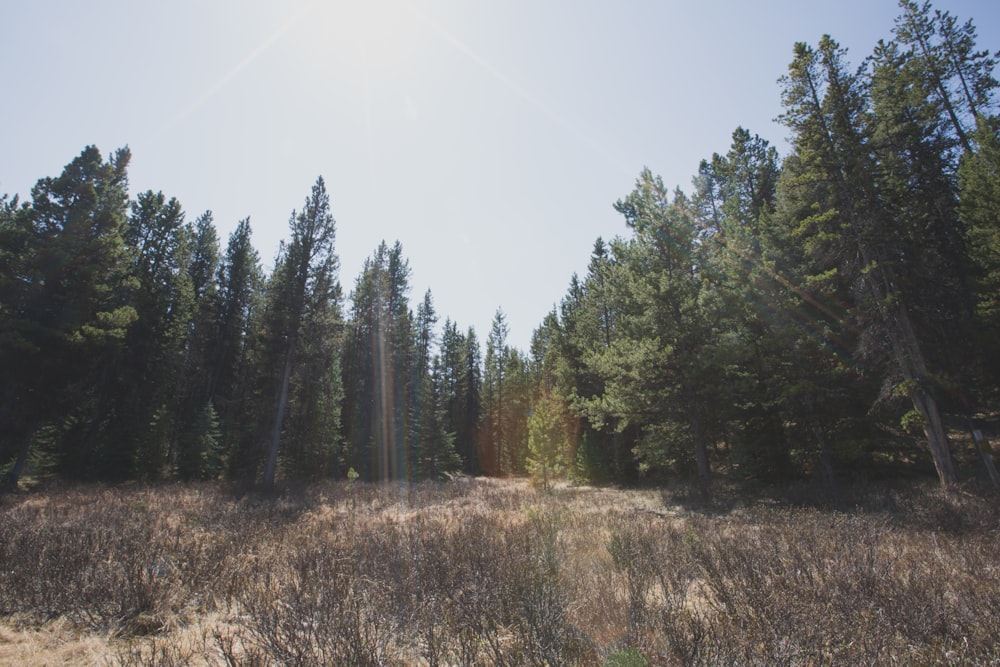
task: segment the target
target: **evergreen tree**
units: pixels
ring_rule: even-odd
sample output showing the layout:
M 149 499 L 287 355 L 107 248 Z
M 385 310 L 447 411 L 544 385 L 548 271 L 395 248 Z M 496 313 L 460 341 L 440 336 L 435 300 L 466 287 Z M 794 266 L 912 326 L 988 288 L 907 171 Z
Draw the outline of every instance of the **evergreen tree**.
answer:
M 315 479 L 335 472 L 340 466 L 342 453 L 341 418 L 343 395 L 341 356 L 343 325 L 340 307 L 341 291 L 334 274 L 327 274 L 324 280 L 317 281 L 313 288 L 312 298 L 302 324 L 302 340 L 297 361 L 300 366 L 293 378 L 294 382 L 286 429 L 286 446 L 283 453 L 284 469 L 291 477 Z
M 531 368 L 531 360 L 519 350 L 515 348 L 508 348 L 504 373 L 504 403 L 502 411 L 503 454 L 502 469 L 505 474 L 523 475 L 527 472 L 528 444 L 528 417 L 531 412 L 532 401 L 538 389 L 536 378 Z
M 572 277 L 569 289 L 560 306 L 558 323 L 551 324 L 551 342 L 546 361 L 547 372 L 551 374 L 555 390 L 571 405 L 576 418 L 572 428 L 574 439 L 579 438 L 576 474 L 588 480 L 598 481 L 610 479 L 623 482 L 634 476 L 634 458 L 631 451 L 635 444 L 632 427 L 607 411 L 594 410 L 605 390 L 604 378 L 591 363 L 610 350 L 613 343 L 622 333 L 618 324 L 624 303 L 617 298 L 616 286 L 625 273 L 620 259 L 625 246 L 619 238 L 608 245 L 599 237 L 595 243 L 586 277 L 581 281 L 576 275 Z
M 219 299 L 216 278 L 220 260 L 218 239 L 211 212 L 205 212 L 188 231 L 191 242 L 191 253 L 188 274 L 190 278 L 193 305 L 185 343 L 180 408 L 176 429 L 176 474 L 183 479 L 196 479 L 210 477 L 221 469 L 221 446 L 217 413 L 213 401 L 213 382 L 216 374 L 214 352 L 218 335 Z
M 914 243 L 922 252 L 917 260 L 935 277 L 930 286 L 917 284 L 912 289 L 913 317 L 919 330 L 926 332 L 928 355 L 938 363 L 935 373 L 945 407 L 964 412 L 974 436 L 979 434 L 972 415 L 983 407 L 976 396 L 995 383 L 991 358 L 995 358 L 996 323 L 982 318 L 997 284 L 990 281 L 990 221 L 975 213 L 990 185 L 969 175 L 988 172 L 991 137 L 996 131 L 998 82 L 993 75 L 1000 54 L 976 49 L 976 29 L 971 20 L 961 24 L 950 13 L 932 9 L 930 4 L 903 0 L 894 31 L 896 41 L 876 49 L 873 94 L 882 148 L 895 168 L 884 188 L 897 195 L 890 200 L 913 224 L 919 239 L 930 237 L 931 244 Z M 997 486 L 1000 481 L 984 448 L 979 450 Z
M 509 325 L 501 308 L 495 314 L 487 341 L 483 382 L 484 422 L 482 433 L 482 442 L 484 450 L 481 460 L 487 474 L 498 475 L 509 469 L 510 449 L 508 437 L 504 430 L 506 402 L 505 387 L 511 350 L 506 341 L 509 333 Z
M 262 309 L 261 298 L 263 279 L 258 253 L 252 246 L 249 218 L 240 221 L 229 237 L 225 254 L 217 273 L 219 307 L 216 327 L 217 335 L 213 342 L 210 387 L 213 408 L 217 411 L 222 442 L 220 449 L 228 459 L 227 466 L 229 476 L 242 479 L 252 478 L 257 470 L 254 454 L 258 437 L 257 418 L 266 408 L 260 404 L 260 391 L 256 386 L 253 351 L 257 345 L 259 327 L 254 325 Z
M 1000 290 L 1000 122 L 995 118 L 983 119 L 975 135 L 977 150 L 964 158 L 959 172 L 961 196 L 959 208 L 963 223 L 968 226 L 970 258 L 973 276 L 970 280 L 976 323 L 972 340 L 982 352 L 978 369 L 973 371 L 974 378 L 980 386 L 990 387 L 995 393 L 1000 386 Z
M 609 418 L 618 419 L 618 430 L 636 425 L 643 433 L 637 449 L 647 469 L 662 468 L 673 462 L 693 461 L 699 479 L 706 483 L 710 477 L 708 404 L 717 373 L 712 373 L 714 336 L 711 318 L 702 310 L 701 296 L 705 287 L 704 276 L 697 264 L 697 226 L 692 203 L 679 191 L 671 198 L 660 179 L 644 169 L 631 195 L 615 204 L 637 236 L 633 242 L 615 249 L 623 264 L 623 272 L 614 284 L 620 334 L 611 340 L 611 346 L 590 357 L 587 364 L 604 379 L 603 392 L 587 402 L 588 416 L 596 425 Z
M 56 178 L 41 178 L 32 190 L 32 204 L 20 207 L 4 200 L 0 217 L 0 284 L 4 288 L 0 298 L 0 367 L 4 369 L 0 383 L 0 426 L 4 455 L 13 458 L 5 481 L 14 486 L 25 470 L 30 449 L 43 426 L 51 425 L 56 433 L 53 444 L 61 457 L 78 455 L 79 440 L 65 436 L 70 429 L 86 430 L 95 415 L 103 412 L 110 367 L 137 315 L 127 299 L 130 288 L 128 253 L 124 239 L 126 225 L 128 148 L 119 150 L 105 162 L 97 148 L 88 145 Z
M 420 374 L 416 388 L 416 413 L 413 418 L 416 456 L 414 466 L 417 475 L 424 479 L 440 479 L 443 474 L 459 469 L 463 463 L 455 447 L 455 432 L 449 429 L 448 420 L 448 408 L 445 398 L 446 393 L 442 367 L 439 356 L 432 359 L 432 371 Z
M 409 399 L 414 410 L 410 417 L 410 469 L 413 476 L 421 478 L 438 478 L 445 471 L 456 467 L 458 460 L 454 450 L 454 433 L 446 431 L 445 416 L 447 407 L 445 403 L 445 385 L 443 367 L 439 357 L 432 357 L 432 348 L 436 337 L 434 330 L 437 320 L 430 289 L 426 291 L 423 301 L 418 305 L 415 324 L 415 364 L 413 370 L 415 377 L 411 386 L 414 395 Z
M 465 335 L 461 369 L 458 378 L 455 414 L 457 423 L 455 428 L 456 440 L 465 471 L 470 474 L 479 474 L 482 470 L 482 464 L 480 440 L 480 425 L 483 411 L 482 404 L 482 361 L 481 350 L 475 330 L 470 326 Z
M 699 265 L 711 286 L 702 305 L 716 314 L 719 337 L 713 368 L 717 373 L 715 392 L 717 438 L 725 442 L 737 474 L 777 480 L 789 474 L 792 462 L 785 425 L 791 421 L 785 394 L 792 378 L 789 340 L 796 336 L 787 326 L 788 301 L 774 272 L 766 263 L 782 252 L 775 244 L 767 222 L 773 209 L 779 172 L 777 152 L 764 140 L 743 128 L 735 129 L 729 151 L 701 164 L 695 182 L 697 188 L 694 203 L 699 213 L 700 238 Z
M 901 14 L 897 17 L 894 33 L 898 42 L 909 50 L 905 58 L 914 63 L 917 75 L 923 80 L 926 100 L 938 108 L 951 136 L 962 152 L 969 153 L 973 151 L 972 135 L 976 128 L 978 116 L 989 116 L 998 84 L 993 75 L 999 54 L 976 50 L 976 30 L 971 20 L 959 26 L 957 19 L 946 12 L 933 10 L 930 2 L 918 3 L 912 0 L 900 0 Z
M 338 361 L 340 328 L 340 287 L 338 279 L 339 260 L 334 251 L 335 226 L 324 181 L 319 177 L 299 214 L 293 213 L 289 222 L 291 238 L 282 248 L 268 287 L 267 305 L 263 316 L 266 376 L 274 388 L 274 404 L 262 480 L 266 488 L 274 485 L 283 434 L 290 430 L 288 441 L 294 449 L 288 453 L 288 469 L 296 475 L 304 470 L 325 471 L 333 459 L 337 443 L 339 406 L 341 395 Z
M 436 367 L 440 386 L 440 398 L 443 407 L 448 430 L 456 435 L 456 445 L 462 452 L 462 461 L 467 460 L 466 449 L 457 438 L 457 434 L 462 421 L 460 409 L 461 381 L 465 360 L 465 340 L 456 323 L 447 317 L 443 325 Z
M 796 226 L 814 267 L 813 276 L 850 296 L 851 309 L 843 316 L 857 321 L 860 351 L 876 364 L 884 360 L 885 396 L 904 395 L 914 407 L 908 420 L 922 425 L 942 486 L 954 485 L 956 476 L 935 392 L 934 379 L 907 298 L 906 284 L 920 284 L 922 267 L 903 251 L 913 236 L 904 224 L 893 224 L 879 190 L 878 167 L 871 149 L 871 125 L 864 81 L 845 67 L 843 50 L 830 37 L 823 37 L 817 50 L 798 43 L 788 76 L 783 79 L 784 122 L 793 132 L 794 159 L 785 162 L 789 189 L 799 186 L 812 214 L 789 223 Z
M 527 469 L 534 479 L 540 480 L 543 488 L 547 490 L 554 479 L 564 474 L 569 450 L 569 445 L 566 408 L 562 401 L 550 391 L 543 390 L 533 405 L 533 409 L 527 421 L 528 433 L 528 450 Z
M 391 249 L 383 241 L 370 259 L 366 260 L 352 295 L 352 310 L 348 329 L 344 368 L 344 384 L 347 390 L 345 407 L 348 435 L 350 465 L 370 479 L 406 479 L 411 475 L 410 418 L 416 410 L 411 400 L 417 395 L 412 389 L 416 356 L 413 317 L 408 305 L 409 267 L 398 241 Z
M 125 338 L 125 347 L 114 368 L 113 399 L 105 427 L 91 436 L 92 461 L 84 460 L 82 469 L 94 464 L 99 476 L 120 479 L 134 477 L 162 478 L 169 473 L 176 425 L 180 417 L 185 347 L 193 306 L 193 293 L 190 273 L 191 245 L 190 228 L 184 225 L 184 213 L 179 202 L 159 192 L 148 191 L 140 194 L 132 204 L 125 238 L 133 254 L 132 273 L 136 286 L 131 297 L 139 319 Z

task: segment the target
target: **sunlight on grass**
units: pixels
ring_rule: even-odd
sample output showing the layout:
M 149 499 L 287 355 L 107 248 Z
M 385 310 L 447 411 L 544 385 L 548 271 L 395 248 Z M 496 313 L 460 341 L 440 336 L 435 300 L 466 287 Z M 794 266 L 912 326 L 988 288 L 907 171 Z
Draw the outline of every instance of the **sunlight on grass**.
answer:
M 854 511 L 721 496 L 692 506 L 689 489 L 653 490 L 560 486 L 543 493 L 522 480 L 481 479 L 447 483 L 373 485 L 355 482 L 323 483 L 267 497 L 211 485 L 72 487 L 5 497 L 0 517 L 0 663 L 33 665 L 508 664 L 638 665 L 643 664 L 815 664 L 895 661 L 925 663 L 985 660 L 997 651 L 1000 554 L 994 500 L 969 493 L 947 496 L 925 486 L 896 491 L 858 488 Z

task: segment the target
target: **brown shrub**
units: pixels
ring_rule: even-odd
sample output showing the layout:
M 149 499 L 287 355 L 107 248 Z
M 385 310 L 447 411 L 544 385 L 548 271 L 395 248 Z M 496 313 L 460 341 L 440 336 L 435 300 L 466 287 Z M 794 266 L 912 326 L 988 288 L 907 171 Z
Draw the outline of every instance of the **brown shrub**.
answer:
M 683 510 L 658 491 L 565 488 L 542 493 L 520 482 L 479 480 L 448 484 L 401 485 L 321 484 L 272 496 L 236 495 L 219 486 L 72 488 L 7 498 L 0 510 L 0 613 L 6 624 L 39 627 L 53 619 L 67 619 L 78 629 L 117 636 L 107 660 L 123 664 L 289 665 L 480 664 L 498 665 L 717 664 L 985 663 L 996 659 L 1000 629 L 1000 548 L 994 499 L 967 493 L 945 496 L 932 489 L 859 489 L 854 509 L 767 498 Z

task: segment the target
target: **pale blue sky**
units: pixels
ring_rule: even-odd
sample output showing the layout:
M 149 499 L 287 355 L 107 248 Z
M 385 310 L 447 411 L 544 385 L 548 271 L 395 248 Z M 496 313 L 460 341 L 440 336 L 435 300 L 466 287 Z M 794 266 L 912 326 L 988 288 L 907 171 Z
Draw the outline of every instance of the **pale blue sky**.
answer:
M 786 70 L 795 40 L 815 43 L 828 32 L 860 62 L 880 38 L 888 38 L 898 9 L 894 0 L 645 2 L 570 0 L 287 2 L 183 0 L 173 2 L 1 0 L 0 5 L 0 193 L 27 195 L 37 178 L 56 175 L 88 143 L 107 153 L 127 143 L 132 149 L 131 191 L 160 190 L 179 199 L 191 220 L 211 208 L 223 243 L 238 220 L 248 215 L 264 264 L 270 266 L 292 210 L 300 207 L 318 174 L 326 179 L 337 223 L 342 285 L 349 294 L 362 263 L 382 239 L 401 242 L 412 269 L 412 296 L 416 302 L 431 287 L 439 315 L 476 328 L 483 343 L 497 306 L 508 314 L 512 343 L 526 350 L 533 329 L 564 294 L 573 271 L 584 274 L 594 239 L 627 233 L 611 204 L 628 193 L 643 165 L 686 190 L 701 158 L 727 150 L 732 131 L 740 124 L 784 149 L 785 130 L 772 122 L 780 112 L 778 79 Z M 1000 49 L 1000 2 L 949 0 L 934 5 L 978 24 L 981 48 Z

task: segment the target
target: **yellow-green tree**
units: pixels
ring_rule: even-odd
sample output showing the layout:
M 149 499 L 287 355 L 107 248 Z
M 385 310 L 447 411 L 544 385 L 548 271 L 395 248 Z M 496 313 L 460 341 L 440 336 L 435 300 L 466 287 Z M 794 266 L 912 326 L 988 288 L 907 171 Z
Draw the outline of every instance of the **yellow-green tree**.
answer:
M 542 486 L 547 489 L 552 479 L 560 476 L 564 473 L 569 453 L 569 444 L 566 407 L 561 399 L 551 391 L 544 391 L 536 401 L 527 422 L 528 428 L 528 448 L 527 469 L 535 480 L 541 480 Z

